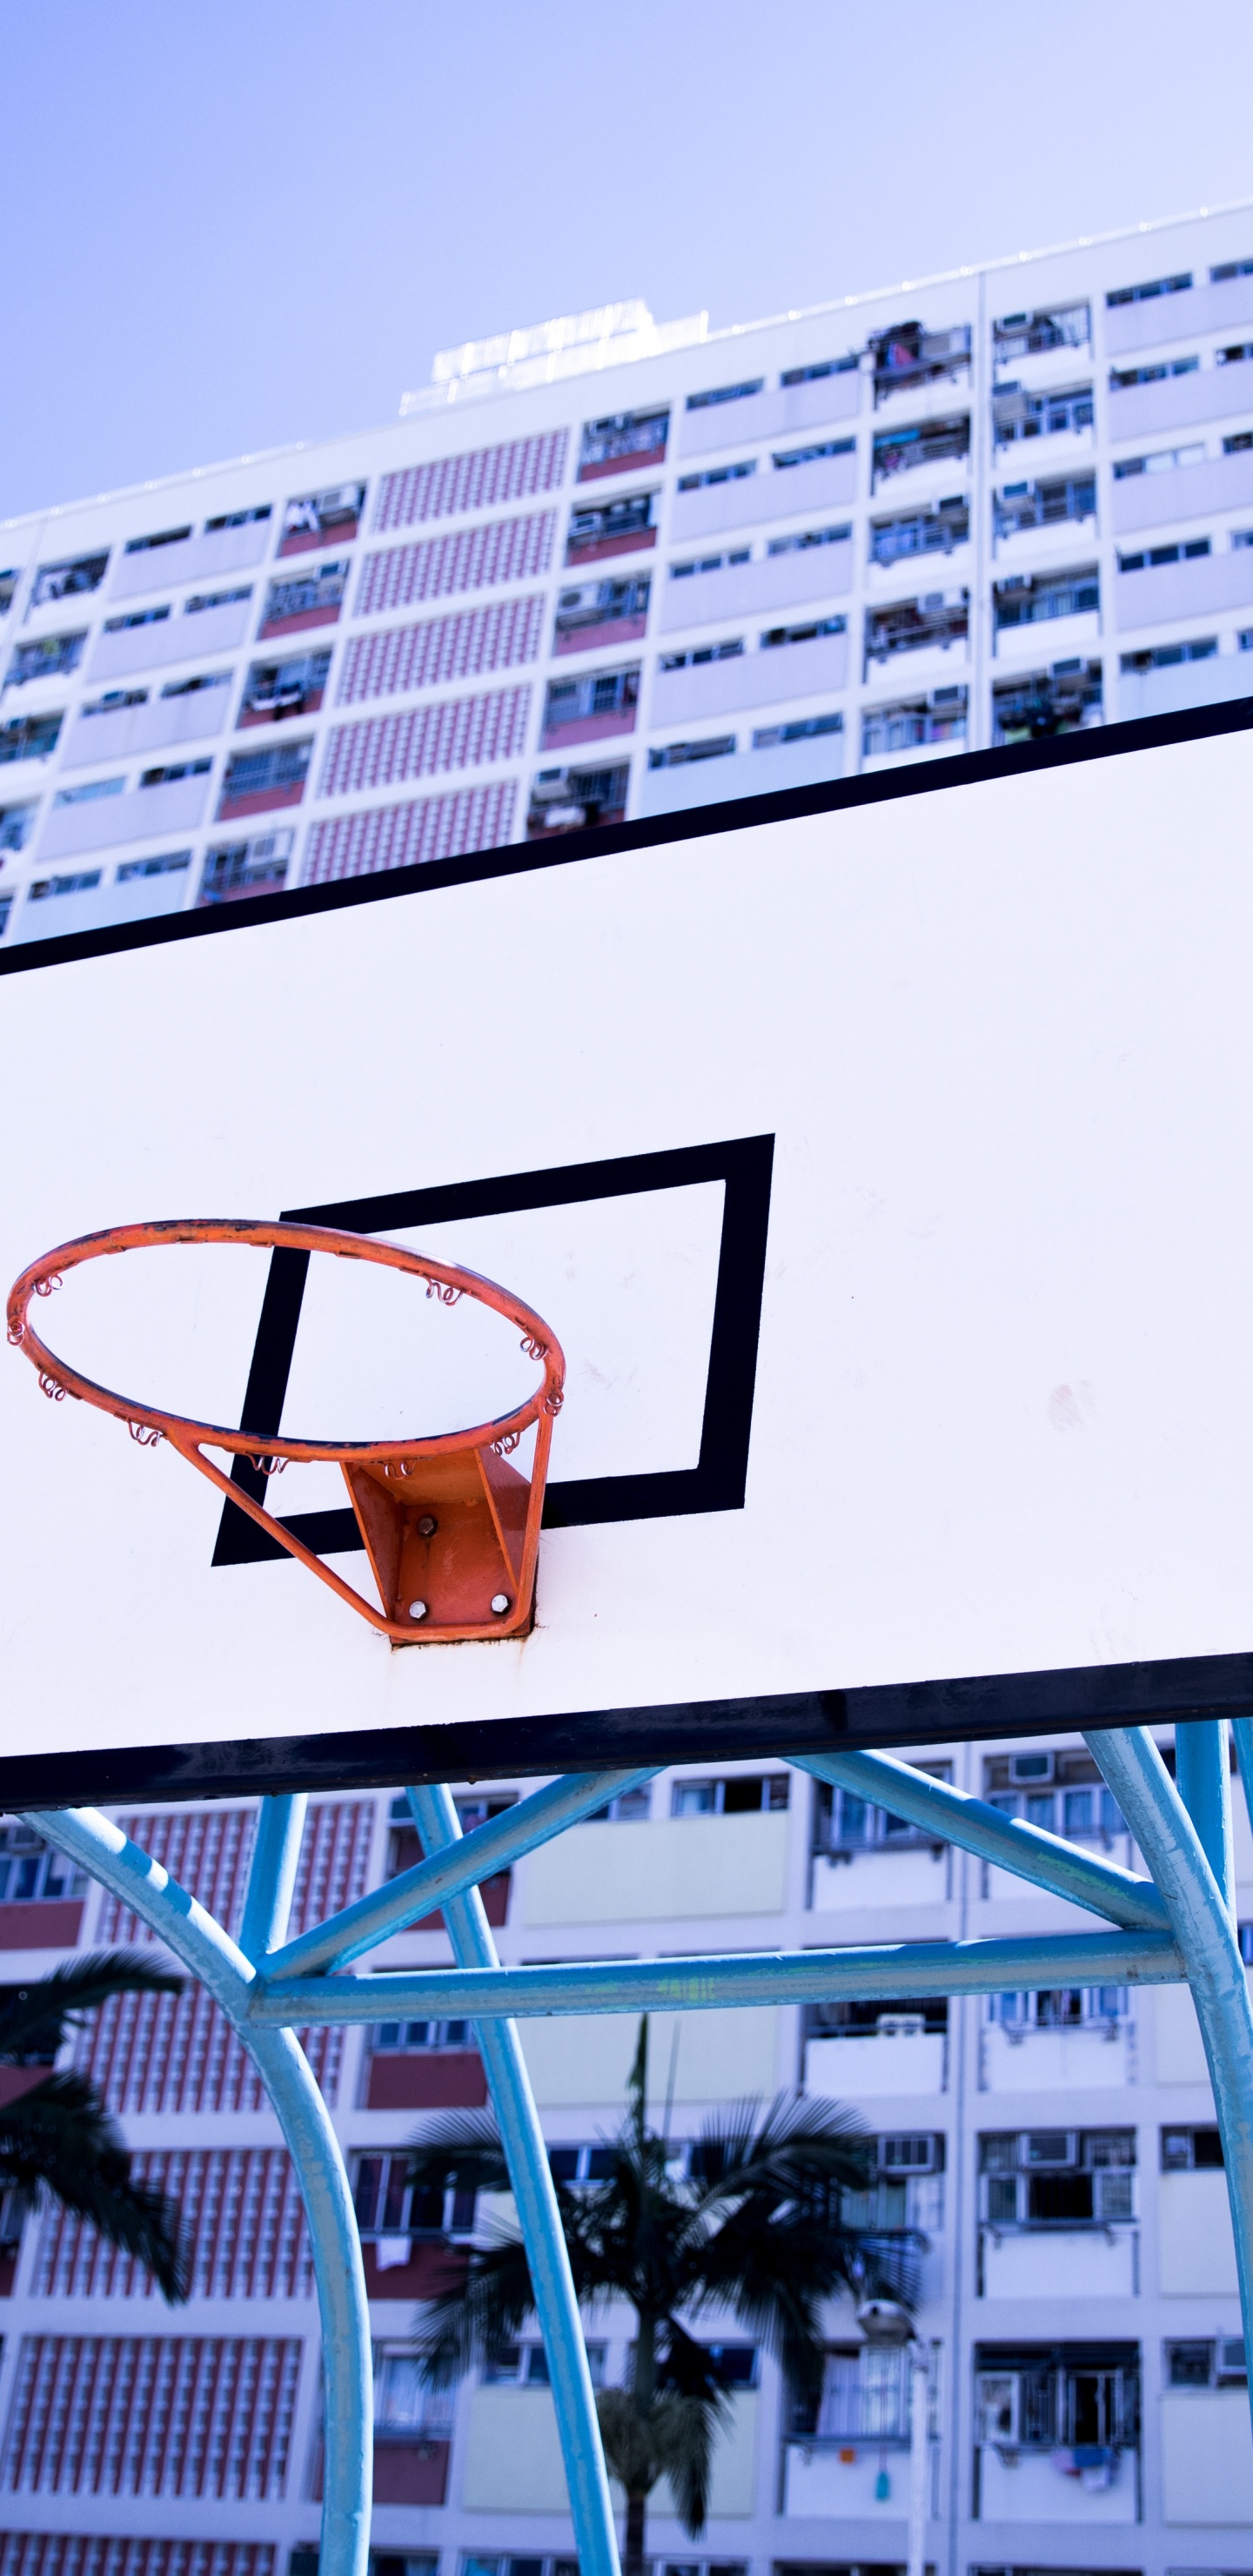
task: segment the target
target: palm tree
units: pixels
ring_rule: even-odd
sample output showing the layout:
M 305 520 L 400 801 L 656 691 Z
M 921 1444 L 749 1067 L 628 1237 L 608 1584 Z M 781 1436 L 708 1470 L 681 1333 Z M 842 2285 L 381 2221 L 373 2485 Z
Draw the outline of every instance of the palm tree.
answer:
M 0 2066 L 32 2070 L 32 2081 L 0 2102 L 0 2190 L 11 2196 L 23 2218 L 48 2195 L 150 2269 L 168 2303 L 180 2302 L 187 2297 L 186 2261 L 178 2241 L 178 2209 L 163 2194 L 131 2179 L 131 2159 L 93 2081 L 76 2070 L 55 2071 L 54 2060 L 80 2017 L 118 1994 L 180 1992 L 183 1979 L 133 1954 L 117 1952 L 84 1957 L 27 1986 L 0 1986 Z
M 598 2157 L 602 2177 L 588 2184 L 555 2186 L 577 2294 L 591 2308 L 621 2298 L 634 2308 L 637 2324 L 628 2386 L 599 2392 L 597 2404 L 607 2464 L 627 2495 L 625 2576 L 638 2576 L 644 2564 L 647 2499 L 667 2476 L 686 2532 L 697 2539 L 707 2518 L 713 2435 L 731 2407 L 716 2351 L 691 2330 L 699 2319 L 731 2316 L 773 2352 L 800 2401 L 815 2404 L 823 2376 L 822 2304 L 835 2293 L 901 2295 L 901 2273 L 879 2241 L 841 2219 L 842 2193 L 867 2188 L 871 2141 L 845 2110 L 780 2095 L 764 2112 L 751 2100 L 709 2120 L 686 2162 L 646 2120 L 647 2018 L 641 2024 L 623 2126 Z M 419 2343 L 429 2385 L 447 2387 L 517 2336 L 535 2303 L 521 2238 L 499 2229 L 489 2244 L 471 2246 L 429 2308 Z M 409 2173 L 417 2190 L 509 2188 L 500 2139 L 489 2114 L 431 2123 L 413 2147 Z

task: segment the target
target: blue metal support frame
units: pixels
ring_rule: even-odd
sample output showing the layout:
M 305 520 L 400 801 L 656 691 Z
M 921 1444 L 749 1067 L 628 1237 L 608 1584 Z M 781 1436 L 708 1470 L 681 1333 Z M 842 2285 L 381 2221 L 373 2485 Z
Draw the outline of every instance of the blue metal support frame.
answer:
M 1225 2154 L 1247 2345 L 1253 2350 L 1253 2013 L 1234 1922 L 1229 1763 L 1225 1725 L 1200 1719 L 1177 1729 L 1177 1788 L 1145 1730 L 1092 1733 L 1086 1739 L 1153 1874 L 1147 1879 L 1009 1816 L 888 1755 L 857 1752 L 804 1757 L 796 1767 L 896 1813 L 938 1842 L 951 1842 L 1100 1917 L 1102 1928 L 1074 1933 L 820 1950 L 501 1968 L 483 1908 L 479 1884 L 653 1774 L 641 1769 L 557 1779 L 464 1836 L 447 1787 L 406 1792 L 426 1857 L 415 1867 L 293 1940 L 285 1938 L 304 1818 L 304 1799 L 281 1796 L 262 1800 L 239 1944 L 152 1860 L 92 1809 L 35 1813 L 30 1820 L 50 1843 L 111 1889 L 207 1987 L 253 2057 L 287 2138 L 308 2214 L 322 2326 L 326 2414 L 321 2576 L 367 2576 L 372 2455 L 372 2370 L 363 2262 L 345 2166 L 329 2115 L 295 2035 L 295 2025 L 368 2022 L 401 2014 L 474 2020 L 515 2192 L 549 2364 L 582 2576 L 618 2576 L 618 2550 L 581 2324 L 545 2148 L 515 2024 L 524 2015 L 715 2009 L 731 2005 L 1014 1991 L 1061 1985 L 1190 1982 L 1206 2048 Z M 442 1907 L 456 1966 L 381 1976 L 344 1973 L 359 1956 Z M 1253 1821 L 1253 1717 L 1233 1721 L 1241 1774 Z

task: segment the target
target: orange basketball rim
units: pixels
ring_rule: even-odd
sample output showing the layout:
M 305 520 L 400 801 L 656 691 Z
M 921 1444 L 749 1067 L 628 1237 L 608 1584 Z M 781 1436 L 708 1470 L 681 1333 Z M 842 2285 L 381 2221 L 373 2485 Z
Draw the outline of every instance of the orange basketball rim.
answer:
M 543 1319 L 510 1292 L 468 1270 L 371 1237 L 313 1225 L 196 1220 L 133 1224 L 98 1231 L 60 1246 L 23 1270 L 8 1296 L 8 1339 L 30 1359 L 46 1396 L 82 1400 L 123 1421 L 140 1446 L 166 1442 L 372 1626 L 399 1646 L 525 1635 L 533 1623 L 538 1542 L 553 1423 L 563 1401 L 565 1365 L 561 1349 Z M 467 1429 L 392 1441 L 307 1440 L 230 1428 L 155 1408 L 89 1380 L 49 1349 L 30 1321 L 31 1300 L 51 1296 L 68 1271 L 92 1259 L 142 1248 L 217 1243 L 321 1253 L 396 1269 L 425 1285 L 427 1296 L 449 1307 L 468 1296 L 519 1327 L 522 1351 L 541 1366 L 540 1384 L 525 1402 L 504 1416 Z M 292 1461 L 337 1463 L 341 1468 L 383 1607 L 372 1605 L 205 1453 L 208 1447 L 246 1460 L 268 1480 Z M 532 1425 L 536 1442 L 529 1476 L 508 1462 Z

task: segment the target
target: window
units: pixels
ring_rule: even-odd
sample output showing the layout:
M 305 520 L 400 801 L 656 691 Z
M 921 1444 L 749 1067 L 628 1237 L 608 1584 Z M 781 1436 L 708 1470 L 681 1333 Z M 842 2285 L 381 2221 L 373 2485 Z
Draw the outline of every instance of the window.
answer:
M 23 685 L 27 682 L 67 675 L 76 669 L 82 657 L 86 635 L 85 631 L 24 642 L 16 647 L 11 657 L 5 683 L 6 687 Z
M 1011 2036 L 1021 2037 L 1029 2031 L 1046 2029 L 1097 2030 L 1111 2038 L 1129 2013 L 1128 1989 L 1111 1985 L 1097 1988 L 1052 1990 L 1041 1992 L 996 1995 L 988 1997 L 988 2019 L 1003 2026 Z
M 932 1840 L 923 1830 L 847 1790 L 818 1782 L 814 1802 L 814 1850 L 821 1854 L 844 1854 L 871 1849 L 925 1846 Z M 948 1779 L 951 1767 L 947 1760 L 931 1764 L 910 1766 L 930 1778 Z
M 141 789 L 157 788 L 171 785 L 209 773 L 212 763 L 208 757 L 155 767 L 141 773 L 139 784 Z
M 808 444 L 786 451 L 773 453 L 771 462 L 775 470 L 786 470 L 826 459 L 853 454 L 856 448 L 856 440 L 852 436 Z
M 733 733 L 694 741 L 681 741 L 649 749 L 648 766 L 650 770 L 664 770 L 734 754 L 737 746 L 737 738 Z
M 0 808 L 0 853 L 21 851 L 28 844 L 37 809 L 35 802 Z
M 548 683 L 544 719 L 545 738 L 573 724 L 583 724 L 607 731 L 633 729 L 639 697 L 640 665 L 635 665 L 614 671 L 586 674 L 574 679 Z
M 229 758 L 222 784 L 223 808 L 258 796 L 297 802 L 302 792 L 312 756 L 312 739 L 297 742 L 282 742 L 255 752 L 235 752 Z M 210 764 L 206 761 L 195 766 L 207 769 Z
M 971 330 L 968 324 L 941 330 L 927 330 L 920 321 L 909 321 L 870 337 L 876 404 L 897 390 L 914 389 L 970 367 Z
M 191 853 L 189 849 L 157 857 L 131 861 L 118 866 L 115 881 L 120 884 L 186 871 L 190 867 Z
M 81 1894 L 87 1881 L 64 1857 L 47 1847 L 33 1829 L 19 1822 L 0 1826 L 0 1903 L 29 1902 L 74 1898 Z
M 760 637 L 760 649 L 768 649 L 807 642 L 845 633 L 847 622 L 843 615 L 833 614 L 822 619 L 763 631 Z
M 1218 654 L 1218 641 L 1216 637 L 1194 639 L 1135 651 L 1121 655 L 1120 666 L 1124 673 L 1143 673 L 1154 669 L 1172 667 L 1188 661 L 1210 659 Z
M 1127 369 L 1110 371 L 1110 392 L 1131 389 L 1135 387 L 1198 371 L 1200 363 L 1199 356 L 1191 355 L 1163 362 L 1147 363 Z
M 347 483 L 290 499 L 284 510 L 278 553 L 281 557 L 331 544 L 353 541 L 357 533 L 365 494 L 364 483 Z
M 1140 2427 L 1140 2365 L 1136 2344 L 1015 2347 L 976 2345 L 976 2439 L 1007 2450 L 1068 2448 L 1115 2455 L 1120 2449 L 1138 2446 Z M 1084 2465 L 1100 2467 L 1099 2459 Z
M 349 567 L 347 561 L 335 561 L 319 567 L 316 571 L 270 582 L 260 631 L 263 636 L 286 626 L 313 625 L 339 619 L 347 585 Z M 217 601 L 188 602 L 188 607 L 216 605 L 229 598 L 246 598 L 251 594 L 247 590 L 220 594 Z
M 477 2191 L 472 2187 L 460 2188 L 453 2177 L 441 2188 L 417 2194 L 409 2179 L 409 2156 L 403 2151 L 358 2157 L 353 2186 L 354 2207 L 362 2243 L 390 2237 L 415 2237 L 440 2238 L 473 2234 Z
M 829 2349 L 824 2361 L 822 2386 L 816 2413 L 801 2406 L 795 2410 L 793 2432 L 807 2433 L 819 2442 L 840 2443 L 908 2444 L 909 2436 L 911 2364 L 907 2350 L 864 2344 Z
M 213 673 L 196 675 L 164 684 L 160 693 L 163 700 L 188 697 L 229 685 L 233 675 L 229 670 Z M 141 691 L 134 694 L 141 699 L 146 693 Z
M 805 2010 L 805 2038 L 852 2041 L 883 2036 L 913 2038 L 923 2034 L 943 2035 L 948 2027 L 948 1999 L 932 1997 L 861 2001 L 841 1999 L 808 2005 Z
M 474 2046 L 472 2026 L 466 2019 L 424 2019 L 387 2022 L 375 2025 L 371 2045 L 375 2053 L 422 2050 L 463 2050 Z
M 618 471 L 641 461 L 660 463 L 665 457 L 668 435 L 669 407 L 650 411 L 620 413 L 589 422 L 583 427 L 576 479 L 580 481 Z
M 671 1790 L 671 1814 L 675 1817 L 756 1812 L 779 1812 L 787 1809 L 789 1802 L 789 1774 L 783 1773 L 674 1781 Z
M 58 791 L 54 798 L 55 807 L 61 807 L 82 804 L 113 796 L 122 793 L 126 784 L 125 774 L 108 779 L 95 781 Z
M 485 2555 L 476 2552 L 463 2555 L 461 2562 L 461 2576 L 579 2576 L 578 2562 L 573 2558 L 558 2556 L 552 2558 L 530 2555 L 525 2557 Z M 744 2571 L 736 2570 L 734 2576 L 744 2576 Z M 689 2576 L 689 2571 L 683 2570 L 683 2576 Z
M 241 725 L 265 720 L 278 721 L 291 716 L 315 712 L 321 706 L 331 659 L 330 647 L 280 660 L 254 663 L 249 671 L 241 703 L 239 720 Z
M 1124 574 L 1155 566 L 1210 556 L 1212 540 L 1208 537 L 1176 542 L 1130 553 L 1119 552 L 1117 569 Z
M 774 557 L 828 545 L 847 543 L 851 538 L 851 524 L 845 523 L 824 528 L 802 531 L 772 539 L 767 544 L 767 556 Z
M 1078 2131 L 1057 2130 L 984 2134 L 979 2141 L 981 2211 L 985 2221 L 994 2226 L 1067 2227 L 1124 2223 L 1134 2220 L 1134 2169 L 1137 2161 L 1134 2129 Z
M 1248 362 L 1253 356 L 1253 342 L 1246 342 L 1229 345 L 1215 351 L 1215 362 L 1218 367 Z
M 1125 1824 L 1111 1792 L 1105 1787 L 1093 1758 L 1085 1752 L 1061 1751 L 989 1756 L 984 1762 L 984 1797 L 1001 1811 L 1075 1839 L 1126 1832 Z M 1073 665 L 1058 665 L 1060 672 L 1069 673 Z
M 886 661 L 903 652 L 930 647 L 946 648 L 965 639 L 968 630 L 969 594 L 964 588 L 950 593 L 938 592 L 868 610 L 866 622 L 866 661 Z
M 942 2133 L 883 2134 L 873 2141 L 873 2169 L 866 2188 L 859 2191 L 841 2187 L 830 2196 L 831 2221 L 897 2242 L 876 2247 L 877 2252 L 900 2261 L 902 2287 L 917 2296 L 917 2266 L 909 2260 L 924 2249 L 922 2238 L 932 2236 L 943 2225 L 943 2181 L 946 2141 Z
M 751 560 L 751 548 L 745 547 L 681 563 L 672 563 L 669 567 L 670 578 L 683 579 L 701 573 L 706 573 L 747 563 Z
M 1115 461 L 1113 468 L 1114 480 L 1125 479 L 1142 474 L 1188 467 L 1205 459 L 1204 442 L 1195 442 L 1181 447 Z M 1249 433 L 1240 433 L 1239 437 L 1247 443 L 1253 443 Z M 1224 440 L 1224 448 L 1229 449 L 1238 442 L 1234 440 Z
M 272 516 L 272 504 L 265 504 L 211 517 L 204 524 L 204 534 L 211 535 L 250 524 L 267 521 Z
M 251 584 L 189 596 L 184 604 L 184 613 L 192 614 L 205 612 L 248 601 L 252 596 Z M 327 567 L 328 575 L 335 568 Z
M 993 326 L 994 355 L 997 366 L 1011 363 L 1026 356 L 1067 346 L 1081 346 L 1090 339 L 1090 311 L 1087 302 L 1072 305 L 1014 314 L 996 321 Z
M 645 631 L 651 584 L 648 575 L 631 579 L 611 578 L 582 584 L 559 593 L 554 632 L 556 652 L 576 650 L 598 630 L 615 625 L 627 627 L 631 639 Z
M 543 769 L 534 778 L 528 812 L 527 839 L 545 838 L 552 833 L 617 822 L 624 818 L 629 772 L 627 763 L 593 768 L 564 767 Z
M 998 538 L 1049 525 L 1095 517 L 1096 511 L 1096 482 L 1093 473 L 1004 486 L 994 497 L 994 531 Z
M 993 425 L 996 445 L 1005 445 L 1033 437 L 1080 433 L 1093 425 L 1093 398 L 1090 384 L 1046 394 L 1031 394 L 1015 382 L 998 387 L 993 394 Z
M 647 1821 L 651 1814 L 651 1788 L 648 1783 L 624 1792 L 608 1801 L 605 1806 L 595 1811 L 590 1821 Z
M 764 388 L 764 377 L 741 382 L 733 385 L 691 394 L 686 398 L 686 409 L 690 412 L 724 404 L 759 394 Z
M 0 764 L 35 758 L 48 758 L 56 747 L 64 715 L 59 712 L 38 717 L 18 718 L 0 725 Z
M 147 703 L 149 694 L 146 688 L 112 690 L 104 693 L 96 700 L 84 703 L 79 710 L 80 721 L 99 716 L 107 716 Z
M 1113 308 L 1140 302 L 1190 289 L 1193 284 L 1192 272 L 1184 272 L 1133 286 L 1108 292 L 1106 298 L 1107 307 Z
M 872 523 L 870 534 L 870 559 L 883 566 L 908 557 L 935 551 L 950 552 L 954 545 L 966 542 L 969 535 L 969 501 L 961 494 L 938 501 L 934 506 Z
M 546 2350 L 541 2342 L 520 2342 L 501 2344 L 488 2358 L 484 2370 L 484 2378 L 490 2384 L 549 2388 L 551 2383 Z M 585 2347 L 593 2386 L 603 2386 L 607 2347 L 603 2343 L 587 2343 Z
M 852 352 L 841 357 L 794 368 L 783 372 L 780 377 L 780 386 L 785 389 L 805 383 L 821 380 L 838 374 L 857 371 L 860 366 L 860 353 Z
M 662 654 L 659 659 L 659 669 L 665 673 L 738 658 L 744 654 L 745 639 L 740 637 L 720 641 L 716 643 L 685 648 Z
M 834 711 L 815 716 L 757 728 L 753 731 L 752 748 L 756 751 L 777 748 L 789 743 L 842 733 L 844 721 L 841 711 Z
M 565 2185 L 588 2182 L 597 2183 L 610 2177 L 615 2167 L 615 2151 L 611 2147 L 584 2145 L 553 2146 L 549 2150 L 549 2164 L 555 2181 Z
M 97 869 L 56 876 L 50 879 L 32 882 L 28 891 L 30 901 L 37 901 L 95 890 L 102 882 L 102 870 Z
M 1045 738 L 1103 720 L 1102 665 L 1075 657 L 1056 662 L 1051 668 L 993 684 L 993 732 L 996 745 Z M 1103 1803 L 1097 1811 L 1102 1819 L 1117 1812 L 1111 1798 L 1107 1809 Z M 1105 1834 L 1122 1828 L 1102 1822 L 1092 1829 Z M 1043 1822 L 1048 1798 L 1038 1812 L 1031 1810 L 1031 1821 Z M 1013 1804 L 1009 1812 L 1027 1812 Z M 999 1795 L 992 1803 L 1006 1803 Z
M 653 547 L 656 537 L 656 491 L 623 496 L 597 505 L 583 504 L 572 509 L 566 548 L 566 563 L 572 565 L 616 552 Z
M 1099 609 L 1099 579 L 1096 565 L 1073 571 L 1011 576 L 993 586 L 996 628 L 1005 629 L 1067 616 L 1093 613 Z
M 944 461 L 966 458 L 970 447 L 970 423 L 968 414 L 943 417 L 875 435 L 872 451 L 872 479 L 874 487 L 897 473 Z
M 421 2358 L 412 2351 L 376 2347 L 374 2358 L 374 2427 L 376 2439 L 448 2438 L 451 2428 L 451 2402 L 447 2392 L 430 2390 L 423 2379 Z
M 862 757 L 880 757 L 966 738 L 968 714 L 967 692 L 964 686 L 934 691 L 928 695 L 864 711 L 862 734 Z
M 115 634 L 166 621 L 172 615 L 169 603 L 147 609 L 120 614 L 105 620 L 103 630 L 105 634 Z
M 20 576 L 18 568 L 8 568 L 0 571 L 0 615 L 6 614 L 12 603 Z
M 294 836 L 290 830 L 282 830 L 211 847 L 206 855 L 198 899 L 201 905 L 274 891 L 285 884 Z
M 748 478 L 757 472 L 757 459 L 749 459 L 679 477 L 677 489 L 681 492 L 690 492 Z
M 1210 268 L 1210 283 L 1229 282 L 1242 275 L 1253 274 L 1253 260 L 1245 259 L 1223 263 Z
M 1222 2169 L 1224 2162 L 1221 2133 L 1215 2124 L 1190 2127 L 1168 2127 L 1161 2131 L 1161 2168 L 1165 2172 Z
M 36 573 L 28 606 L 33 610 L 63 598 L 94 592 L 99 587 L 108 564 L 107 551 L 42 566 Z
M 127 541 L 123 551 L 128 555 L 136 555 L 186 541 L 190 539 L 192 532 L 191 525 L 184 525 Z
M 1224 2335 L 1212 2338 L 1167 2341 L 1164 2347 L 1165 2381 L 1169 2388 L 1245 2387 L 1248 2383 L 1243 2337 Z

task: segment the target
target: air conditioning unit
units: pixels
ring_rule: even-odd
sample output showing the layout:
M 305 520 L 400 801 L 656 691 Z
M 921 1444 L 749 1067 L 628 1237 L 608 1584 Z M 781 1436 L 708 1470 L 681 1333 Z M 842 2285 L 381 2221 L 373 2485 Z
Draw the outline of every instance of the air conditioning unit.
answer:
M 1044 1786 L 1052 1783 L 1055 1776 L 1055 1754 L 1051 1751 L 1010 1755 L 1008 1764 L 1010 1781 L 1017 1786 Z

